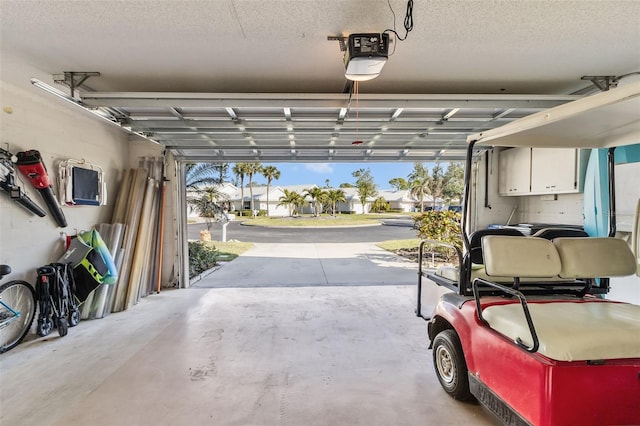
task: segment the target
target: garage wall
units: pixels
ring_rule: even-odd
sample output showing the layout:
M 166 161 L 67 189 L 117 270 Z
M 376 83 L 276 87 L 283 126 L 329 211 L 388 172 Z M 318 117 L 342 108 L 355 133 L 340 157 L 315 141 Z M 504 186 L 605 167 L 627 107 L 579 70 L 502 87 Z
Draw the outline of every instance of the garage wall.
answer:
M 479 229 L 483 229 L 492 224 L 506 224 L 518 202 L 518 197 L 503 197 L 498 195 L 498 151 L 493 149 L 485 153 L 481 154 L 472 165 L 472 178 L 470 194 L 471 194 L 470 204 L 473 217 L 469 218 L 469 231 L 472 232 Z M 513 224 L 519 221 L 517 209 L 509 223 Z M 485 192 L 488 191 L 488 206 L 485 206 Z
M 123 169 L 137 166 L 137 157 L 141 155 L 161 155 L 162 151 L 158 146 L 139 138 L 129 135 L 114 125 L 100 119 L 89 112 L 84 111 L 33 86 L 30 82 L 30 78 L 37 78 L 53 86 L 51 75 L 64 70 L 40 70 L 30 66 L 28 58 L 11 57 L 3 53 L 0 77 L 0 143 L 12 152 L 33 149 L 39 150 L 50 175 L 54 178 L 59 161 L 70 158 L 82 159 L 102 167 L 107 181 L 108 206 L 84 206 L 62 207 L 69 226 L 63 229 L 58 227 L 49 213 L 44 219 L 33 215 L 14 202 L 5 194 L 0 194 L 0 263 L 10 264 L 13 270 L 10 278 L 34 281 L 36 267 L 58 260 L 64 251 L 63 239 L 64 233 L 73 234 L 79 231 L 90 229 L 97 223 L 110 221 Z M 26 181 L 21 185 L 32 199 L 47 211 L 46 207 L 38 192 Z M 56 86 L 61 90 L 66 91 L 63 86 Z
M 55 99 L 47 99 L 36 93 L 3 81 L 0 88 L 2 101 L 1 142 L 6 149 L 7 142 L 12 153 L 32 148 L 40 151 L 51 178 L 55 179 L 58 162 L 67 158 L 82 159 L 102 167 L 105 173 L 109 198 L 108 205 L 100 207 L 90 206 L 62 207 L 68 223 L 67 229 L 59 228 L 49 213 L 43 218 L 32 215 L 3 194 L 0 203 L 0 262 L 10 264 L 14 272 L 11 277 L 33 281 L 36 267 L 57 260 L 64 251 L 63 233 L 74 234 L 78 231 L 90 229 L 96 223 L 110 221 L 114 201 L 119 182 L 119 172 L 125 165 L 128 158 L 127 135 L 118 129 L 101 123 L 87 113 L 70 109 Z M 26 180 L 22 186 L 36 203 L 48 211 L 39 193 Z

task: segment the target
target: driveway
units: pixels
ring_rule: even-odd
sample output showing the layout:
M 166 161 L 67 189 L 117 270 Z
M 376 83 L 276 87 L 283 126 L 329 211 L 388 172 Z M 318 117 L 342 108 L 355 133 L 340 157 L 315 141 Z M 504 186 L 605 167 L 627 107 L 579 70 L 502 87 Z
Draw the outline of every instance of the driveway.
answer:
M 220 269 L 215 271 L 194 285 L 198 287 L 221 288 L 276 287 L 360 286 L 401 285 L 417 285 L 417 264 L 379 248 L 373 243 L 304 243 L 300 244 L 258 243 L 254 247 Z
M 310 228 L 306 227 L 294 228 L 281 228 L 250 226 L 241 225 L 240 221 L 231 221 L 227 228 L 227 239 L 249 242 L 264 243 L 339 243 L 376 242 L 399 239 L 408 239 L 417 237 L 416 231 L 412 229 L 408 221 L 396 221 L 390 220 L 385 222 L 389 225 L 345 227 L 333 228 Z M 193 240 L 199 239 L 199 232 L 207 226 L 202 223 L 188 225 L 188 239 Z M 212 225 L 211 232 L 213 240 L 221 240 L 221 224 L 216 223 Z

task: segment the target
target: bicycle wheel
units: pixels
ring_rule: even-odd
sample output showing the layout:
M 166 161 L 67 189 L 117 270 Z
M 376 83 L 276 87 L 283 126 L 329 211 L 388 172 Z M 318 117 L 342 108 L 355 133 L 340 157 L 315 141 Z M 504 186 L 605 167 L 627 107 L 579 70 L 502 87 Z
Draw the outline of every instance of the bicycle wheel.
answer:
M 0 353 L 3 353 L 11 349 L 20 343 L 26 335 L 30 328 L 35 316 L 36 304 L 34 291 L 30 284 L 24 281 L 14 280 L 1 285 L 0 288 Z

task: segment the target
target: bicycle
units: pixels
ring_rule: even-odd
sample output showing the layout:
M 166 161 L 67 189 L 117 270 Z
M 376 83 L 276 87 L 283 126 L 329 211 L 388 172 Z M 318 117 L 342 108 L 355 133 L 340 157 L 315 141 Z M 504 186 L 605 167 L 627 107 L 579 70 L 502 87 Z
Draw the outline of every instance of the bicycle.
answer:
M 31 285 L 25 281 L 17 280 L 12 280 L 0 286 L 0 353 L 3 353 L 15 347 L 23 340 L 30 328 L 35 317 L 36 307 L 35 293 Z M 7 265 L 0 265 L 0 279 L 11 272 L 11 268 Z

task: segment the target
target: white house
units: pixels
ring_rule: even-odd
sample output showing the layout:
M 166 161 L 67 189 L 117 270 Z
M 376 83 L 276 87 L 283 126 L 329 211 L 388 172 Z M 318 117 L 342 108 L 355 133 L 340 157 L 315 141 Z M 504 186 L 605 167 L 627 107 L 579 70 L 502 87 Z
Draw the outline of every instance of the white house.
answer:
M 233 210 L 233 207 L 229 201 L 235 197 L 236 192 L 240 193 L 239 192 L 238 188 L 234 185 L 230 183 L 226 182 L 225 183 L 213 185 L 216 189 L 221 195 L 216 201 L 223 208 L 225 203 L 228 203 L 229 210 Z M 198 212 L 190 206 L 188 206 L 187 211 L 187 215 L 188 219 L 197 219 L 200 217 Z M 188 190 L 187 193 L 187 200 L 193 197 L 197 197 L 198 195 L 197 190 Z
M 363 204 L 360 199 L 356 188 L 339 188 L 344 191 L 346 201 L 337 203 L 336 208 L 337 211 L 343 213 L 354 213 L 359 214 L 363 213 Z M 372 200 L 366 200 L 364 208 L 364 213 L 368 213 L 370 211 L 371 205 Z
M 284 190 L 294 191 L 302 195 L 309 189 L 319 187 L 314 184 L 303 184 L 299 185 L 273 185 L 269 187 L 269 193 L 267 198 L 267 186 L 253 186 L 253 193 L 254 209 L 258 211 L 268 211 L 270 217 L 289 216 L 288 206 L 280 205 L 280 199 L 284 194 Z M 378 190 L 376 196 L 368 200 L 365 206 L 365 213 L 370 212 L 373 199 L 383 197 L 389 204 L 391 209 L 407 212 L 419 211 L 419 200 L 411 196 L 410 191 L 406 190 Z M 245 186 L 243 195 L 241 189 L 230 183 L 226 182 L 217 186 L 218 191 L 223 194 L 224 200 L 218 200 L 219 203 L 228 202 L 230 214 L 242 210 L 251 210 L 251 191 Z M 336 206 L 337 212 L 359 214 L 363 212 L 363 207 L 358 195 L 357 188 L 339 188 L 345 192 L 345 202 L 339 202 Z M 300 209 L 301 213 L 312 214 L 315 207 L 310 197 L 306 196 L 306 204 Z M 431 209 L 433 205 L 433 197 L 426 195 L 424 201 L 424 210 Z M 188 218 L 198 218 L 197 212 L 189 210 Z M 444 201 L 438 198 L 436 205 L 441 208 Z M 328 190 L 333 188 L 322 188 Z
M 289 216 L 289 211 L 287 205 L 280 205 L 280 199 L 284 194 L 284 190 L 295 191 L 301 195 L 305 194 L 306 190 L 318 186 L 314 184 L 307 184 L 303 185 L 286 185 L 288 186 L 273 185 L 269 187 L 269 192 L 267 197 L 267 186 L 257 186 L 252 188 L 253 196 L 253 204 L 254 210 L 261 211 L 268 211 L 270 216 Z M 247 210 L 251 210 L 251 191 L 246 186 L 242 195 L 240 188 L 236 188 L 235 192 L 230 198 L 230 202 L 233 210 L 238 210 L 242 209 Z M 306 197 L 307 203 L 302 209 L 301 213 L 313 213 L 313 208 L 310 204 L 310 199 Z
M 405 212 L 411 212 L 415 211 L 415 206 L 418 201 L 411 195 L 409 190 L 379 190 L 376 198 L 383 197 L 389 204 L 391 209 L 400 211 Z

